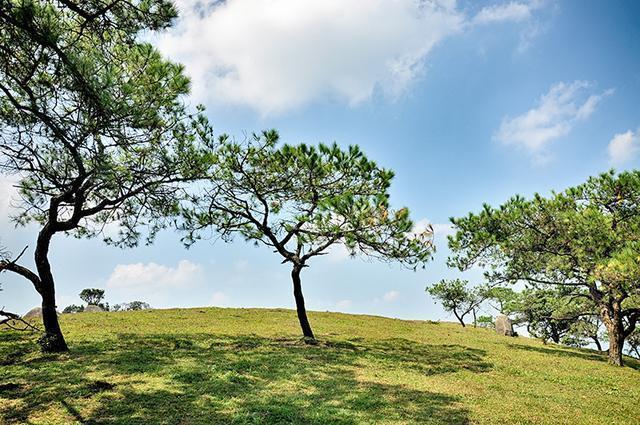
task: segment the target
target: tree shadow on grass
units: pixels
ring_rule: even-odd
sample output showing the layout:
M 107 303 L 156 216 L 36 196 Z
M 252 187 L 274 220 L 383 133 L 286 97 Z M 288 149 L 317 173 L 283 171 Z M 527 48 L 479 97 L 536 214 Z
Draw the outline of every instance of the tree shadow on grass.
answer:
M 55 361 L 33 361 L 39 357 L 32 353 L 11 366 L 7 379 L 15 384 L 4 395 L 0 390 L 0 422 L 25 424 L 32 413 L 42 413 L 47 406 L 56 406 L 76 423 L 93 424 L 313 424 L 406 423 L 468 423 L 468 412 L 459 398 L 414 388 L 396 380 L 380 382 L 359 374 L 363 367 L 384 373 L 400 371 L 429 375 L 468 371 L 479 374 L 493 367 L 484 360 L 485 352 L 455 345 L 427 345 L 404 339 L 378 340 L 329 340 L 318 346 L 308 346 L 295 339 L 273 339 L 254 336 L 191 335 L 187 338 L 171 335 L 152 335 L 144 337 L 126 334 L 107 341 L 89 341 L 72 344 L 72 354 L 61 355 Z M 17 401 L 11 409 L 2 409 L 3 398 Z M 107 382 L 96 385 L 96 376 Z
M 527 345 L 509 344 L 510 348 L 540 353 L 550 355 L 548 354 L 565 357 L 579 358 L 592 361 L 605 362 L 605 364 L 608 360 L 606 351 L 602 352 L 598 352 L 593 350 L 581 348 L 554 346 L 549 345 L 541 347 L 529 346 Z M 636 370 L 640 370 L 640 361 L 626 356 L 624 358 L 624 365 Z

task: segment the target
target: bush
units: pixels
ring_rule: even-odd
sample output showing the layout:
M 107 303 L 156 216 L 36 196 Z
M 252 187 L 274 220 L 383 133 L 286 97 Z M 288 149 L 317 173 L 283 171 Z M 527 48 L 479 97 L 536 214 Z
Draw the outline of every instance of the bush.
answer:
M 484 316 L 479 316 L 477 319 L 477 326 L 483 328 L 491 329 L 495 329 L 495 325 L 493 316 L 488 315 L 482 315 Z
M 148 303 L 140 301 L 133 301 L 129 303 L 116 304 L 112 307 L 112 311 L 136 311 L 149 309 L 152 307 Z
M 72 304 L 64 308 L 63 312 L 61 312 L 67 314 L 70 313 L 79 313 L 84 311 L 84 306 Z

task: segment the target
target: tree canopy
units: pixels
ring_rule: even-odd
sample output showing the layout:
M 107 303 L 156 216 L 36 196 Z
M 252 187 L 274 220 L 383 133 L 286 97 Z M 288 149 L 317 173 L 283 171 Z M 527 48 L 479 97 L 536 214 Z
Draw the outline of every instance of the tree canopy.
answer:
M 426 291 L 433 297 L 442 304 L 445 311 L 453 313 L 462 326 L 465 327 L 464 317 L 469 313 L 473 313 L 475 318 L 475 311 L 486 299 L 489 295 L 489 289 L 482 286 L 473 288 L 469 286 L 469 281 L 459 279 L 447 280 L 444 279 L 426 288 Z
M 632 171 L 616 174 L 612 171 L 589 179 L 586 183 L 546 197 L 536 194 L 530 201 L 518 195 L 496 209 L 486 204 L 480 213 L 472 213 L 465 217 L 451 219 L 458 232 L 448 240 L 453 253 L 449 260 L 449 264 L 463 270 L 477 264 L 487 268 L 486 277 L 491 282 L 498 283 L 524 281 L 536 288 L 562 287 L 567 296 L 586 298 L 593 302 L 608 331 L 610 363 L 621 365 L 624 340 L 634 331 L 640 314 L 640 171 Z
M 101 302 L 104 297 L 104 290 L 96 288 L 86 288 L 81 291 L 79 295 L 80 299 L 81 299 L 89 305 L 97 305 Z
M 238 143 L 226 137 L 221 138 L 216 153 L 216 170 L 203 192 L 192 197 L 192 205 L 184 211 L 185 243 L 190 244 L 203 237 L 217 235 L 228 241 L 238 234 L 249 241 L 268 246 L 281 256 L 283 263 L 291 263 L 295 299 L 303 332 L 306 337 L 315 338 L 306 316 L 299 275 L 301 271 L 313 257 L 326 254 L 329 248 L 342 243 L 352 255 L 362 255 L 387 261 L 397 261 L 411 268 L 423 266 L 431 257 L 433 249 L 431 228 L 415 233 L 407 208 L 392 210 L 389 203 L 389 189 L 394 173 L 376 165 L 356 145 L 344 150 L 335 145 L 278 145 L 278 134 L 272 130 L 255 136 L 246 143 Z

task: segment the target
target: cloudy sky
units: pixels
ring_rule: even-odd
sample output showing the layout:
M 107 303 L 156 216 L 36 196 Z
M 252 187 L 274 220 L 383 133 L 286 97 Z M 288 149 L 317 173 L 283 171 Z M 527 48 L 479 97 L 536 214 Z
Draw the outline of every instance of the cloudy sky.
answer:
M 230 0 L 224 1 L 178 0 L 181 18 L 170 32 L 149 36 L 165 55 L 183 63 L 193 82 L 193 103 L 204 103 L 217 130 L 241 137 L 243 133 L 276 127 L 286 142 L 358 144 L 378 163 L 396 171 L 391 203 L 409 206 L 416 221 L 435 224 L 438 253 L 426 269 L 414 273 L 396 266 L 348 258 L 340 248 L 312 263 L 302 276 L 309 309 L 374 314 L 413 319 L 451 319 L 423 293 L 426 283 L 461 274 L 446 268 L 448 218 L 480 209 L 483 202 L 497 204 L 517 193 L 525 195 L 559 190 L 613 167 L 620 170 L 640 165 L 640 2 L 634 1 L 527 0 L 478 2 L 447 0 Z M 105 287 L 109 303 L 144 300 L 156 307 L 192 306 L 294 307 L 288 269 L 269 249 L 243 243 L 200 243 L 187 251 L 181 247 L 178 235 L 165 231 L 154 246 L 125 251 L 103 246 L 100 242 L 57 237 L 51 251 L 60 308 L 79 301 L 76 294 L 85 287 Z M 0 179 L 0 236 L 14 252 L 34 243 L 36 228 L 15 228 L 9 223 L 11 182 Z M 40 302 L 33 288 L 23 281 L 3 275 L 4 291 L 0 293 L 0 305 L 22 313 Z M 473 272 L 462 276 L 477 282 L 481 273 Z

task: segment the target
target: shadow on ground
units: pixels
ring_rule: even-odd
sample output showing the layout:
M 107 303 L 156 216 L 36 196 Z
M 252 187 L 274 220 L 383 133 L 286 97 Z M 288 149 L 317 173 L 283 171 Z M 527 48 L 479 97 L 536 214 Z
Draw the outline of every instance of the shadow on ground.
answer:
M 509 347 L 515 349 L 541 353 L 547 355 L 553 355 L 562 357 L 579 358 L 592 361 L 608 362 L 607 351 L 600 352 L 589 349 L 569 347 L 563 347 L 555 345 L 547 345 L 542 347 L 525 345 L 509 344 Z M 640 361 L 631 357 L 625 356 L 624 359 L 624 366 L 629 367 L 636 370 L 640 370 Z
M 294 339 L 271 339 L 254 336 L 190 335 L 188 339 L 169 335 L 155 335 L 142 338 L 132 334 L 123 334 L 109 341 L 82 342 L 73 345 L 71 354 L 45 357 L 34 352 L 33 346 L 5 340 L 9 334 L 0 331 L 1 354 L 11 358 L 11 364 L 0 388 L 0 407 L 3 399 L 13 400 L 9 409 L 0 409 L 0 423 L 26 423 L 33 414 L 52 409 L 81 424 L 348 424 L 390 422 L 403 423 L 468 423 L 468 412 L 460 399 L 443 394 L 413 389 L 405 385 L 375 382 L 358 374 L 361 369 L 389 372 L 401 371 L 429 375 L 458 372 L 464 370 L 479 374 L 493 367 L 484 360 L 485 352 L 456 345 L 427 345 L 404 339 L 376 340 L 327 341 L 318 346 L 307 346 Z M 7 342 L 14 350 L 7 349 Z

